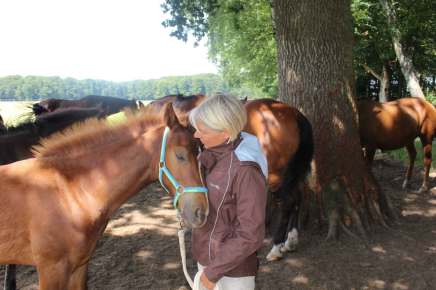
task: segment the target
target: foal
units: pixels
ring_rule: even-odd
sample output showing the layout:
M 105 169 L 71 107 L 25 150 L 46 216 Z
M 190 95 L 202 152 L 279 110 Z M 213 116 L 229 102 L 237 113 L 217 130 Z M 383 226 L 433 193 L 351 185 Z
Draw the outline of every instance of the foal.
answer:
M 42 141 L 42 145 L 36 148 L 36 158 L 27 159 L 0 167 L 1 200 L 0 207 L 0 264 L 24 264 L 37 266 L 40 290 L 86 290 L 87 267 L 96 245 L 113 213 L 129 198 L 142 188 L 158 178 L 158 171 L 160 164 L 164 163 L 175 179 L 185 186 L 193 186 L 201 184 L 196 159 L 197 148 L 192 133 L 178 123 L 171 104 L 164 106 L 163 123 L 160 116 L 144 116 L 144 114 L 129 118 L 126 123 L 117 126 L 109 125 L 103 121 L 91 120 L 66 132 L 63 137 L 57 136 Z M 179 198 L 176 205 L 187 226 L 198 227 L 204 224 L 208 208 L 207 199 L 203 192 L 185 192 L 182 187 L 177 189 Z M 161 180 L 173 195 L 175 190 L 165 175 Z M 158 153 L 163 145 L 165 149 L 164 162 L 160 161 Z M 166 125 L 170 129 L 169 135 L 165 135 L 165 145 L 162 137 Z

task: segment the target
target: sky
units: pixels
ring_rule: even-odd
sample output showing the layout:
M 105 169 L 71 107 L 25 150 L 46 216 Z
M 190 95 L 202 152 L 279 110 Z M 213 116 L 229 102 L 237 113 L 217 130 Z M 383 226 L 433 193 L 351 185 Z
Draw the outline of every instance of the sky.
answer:
M 192 41 L 187 43 L 169 36 L 171 30 L 162 26 L 161 22 L 167 18 L 160 7 L 163 0 L 0 0 L 0 77 L 11 75 L 26 75 L 70 77 L 81 79 L 91 78 L 118 82 L 141 79 L 154 79 L 166 76 L 189 75 L 204 73 L 217 73 L 217 67 L 207 59 L 207 49 L 204 42 L 195 48 Z

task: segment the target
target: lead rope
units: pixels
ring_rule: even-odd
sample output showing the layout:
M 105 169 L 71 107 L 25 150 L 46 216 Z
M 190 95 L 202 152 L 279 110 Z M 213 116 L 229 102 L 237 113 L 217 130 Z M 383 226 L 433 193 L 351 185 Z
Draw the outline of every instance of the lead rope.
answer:
M 178 236 L 179 242 L 180 252 L 182 263 L 183 272 L 188 283 L 191 289 L 194 289 L 194 284 L 187 270 L 186 261 L 186 257 L 185 238 L 185 230 L 182 226 L 182 224 L 180 224 L 180 228 L 178 231 Z

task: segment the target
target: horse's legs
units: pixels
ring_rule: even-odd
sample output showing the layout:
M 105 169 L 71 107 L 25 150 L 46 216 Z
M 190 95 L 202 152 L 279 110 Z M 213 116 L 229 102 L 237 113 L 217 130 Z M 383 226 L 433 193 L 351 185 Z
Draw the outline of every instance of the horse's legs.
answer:
M 87 277 L 88 263 L 86 263 L 75 270 L 72 274 L 70 278 L 69 283 L 68 290 L 86 290 L 87 288 Z
M 279 215 L 278 222 L 278 226 L 274 229 L 273 242 L 273 247 L 269 253 L 266 257 L 268 261 L 272 261 L 277 260 L 283 257 L 282 250 L 281 250 L 284 245 L 284 243 L 288 227 L 289 220 L 293 209 L 294 209 L 293 205 L 294 203 L 291 197 L 286 194 L 281 194 L 279 198 L 278 207 L 277 211 Z
M 294 205 L 294 209 L 290 214 L 290 218 L 288 227 L 287 232 L 288 233 L 287 238 L 284 245 L 281 249 L 282 252 L 287 251 L 295 251 L 296 248 L 298 244 L 298 234 L 299 212 L 299 206 L 300 205 L 296 204 Z
M 365 160 L 368 167 L 371 167 L 374 157 L 376 150 L 376 148 L 375 147 L 365 146 Z
M 416 158 L 416 154 L 417 154 L 414 144 L 414 142 L 413 142 L 406 145 L 406 148 L 408 152 L 409 158 L 409 166 L 407 170 L 405 179 L 402 186 L 404 188 L 402 189 L 406 189 L 408 186 L 413 172 L 414 162 Z
M 12 264 L 10 265 L 6 265 L 5 268 L 4 290 L 16 290 L 16 265 Z
M 65 261 L 59 261 L 56 263 L 46 263 L 42 265 L 38 265 L 37 267 L 39 279 L 39 290 L 63 290 L 67 289 L 68 284 L 70 275 L 69 270 L 68 263 Z
M 429 173 L 432 161 L 432 141 L 431 137 L 426 139 L 421 137 L 421 141 L 423 146 L 424 160 L 424 170 L 425 170 L 424 174 L 423 183 L 419 191 L 419 192 L 423 192 L 428 191 L 428 183 Z

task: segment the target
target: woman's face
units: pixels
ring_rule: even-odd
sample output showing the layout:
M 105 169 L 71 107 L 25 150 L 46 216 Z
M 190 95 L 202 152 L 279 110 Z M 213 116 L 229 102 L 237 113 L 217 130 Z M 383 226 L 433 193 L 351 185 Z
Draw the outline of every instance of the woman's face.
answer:
M 229 140 L 230 136 L 226 131 L 218 131 L 211 129 L 205 125 L 204 126 L 204 122 L 198 121 L 196 125 L 197 125 L 197 129 L 194 134 L 194 138 L 199 138 L 202 143 L 205 147 L 206 148 L 211 148 L 220 145 Z

